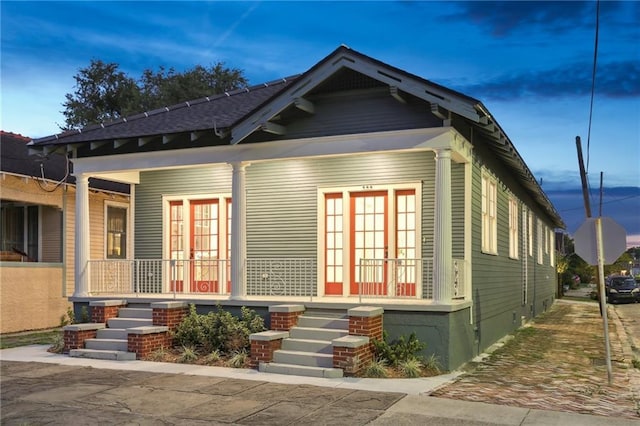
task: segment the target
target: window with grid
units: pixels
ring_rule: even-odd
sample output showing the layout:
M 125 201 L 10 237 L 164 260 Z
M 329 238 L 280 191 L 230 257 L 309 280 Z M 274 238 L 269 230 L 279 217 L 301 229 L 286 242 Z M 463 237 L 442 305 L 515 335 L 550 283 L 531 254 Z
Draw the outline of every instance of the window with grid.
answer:
M 128 209 L 125 207 L 120 207 L 112 205 L 107 205 L 106 230 L 106 259 L 126 259 L 127 255 L 127 217 Z
M 343 202 L 342 193 L 334 193 L 332 194 L 325 194 L 325 268 L 326 289 L 325 290 L 327 294 L 342 294 L 343 270 Z
M 515 198 L 511 197 L 509 200 L 509 256 L 514 259 L 517 259 L 519 255 L 519 249 L 518 208 L 518 204 Z
M 482 251 L 486 253 L 495 254 L 497 253 L 497 185 L 495 180 L 485 175 L 482 178 Z

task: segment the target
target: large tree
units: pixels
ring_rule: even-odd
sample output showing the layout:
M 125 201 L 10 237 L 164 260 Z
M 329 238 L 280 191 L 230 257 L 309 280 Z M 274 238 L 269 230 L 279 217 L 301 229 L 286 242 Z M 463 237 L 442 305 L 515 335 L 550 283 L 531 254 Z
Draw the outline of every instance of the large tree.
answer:
M 241 70 L 227 68 L 220 62 L 208 67 L 198 65 L 181 73 L 177 72 L 172 68 L 168 70 L 160 66 L 158 71 L 145 69 L 139 79 L 131 78 L 119 69 L 119 65 L 115 63 L 106 63 L 100 60 L 91 60 L 89 66 L 81 69 L 74 77 L 76 83 L 74 92 L 65 95 L 64 109 L 65 125 L 60 127 L 64 130 L 81 128 L 87 125 L 111 121 L 128 115 L 151 110 L 206 96 L 210 96 L 246 86 L 248 82 Z

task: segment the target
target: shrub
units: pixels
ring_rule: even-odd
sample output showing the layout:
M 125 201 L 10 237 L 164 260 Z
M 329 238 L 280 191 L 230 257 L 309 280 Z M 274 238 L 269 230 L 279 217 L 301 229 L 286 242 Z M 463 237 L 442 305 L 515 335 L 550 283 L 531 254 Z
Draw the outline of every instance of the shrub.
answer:
M 248 355 L 246 350 L 242 350 L 238 351 L 233 352 L 231 357 L 228 362 L 228 365 L 234 368 L 242 368 L 245 366 L 248 359 Z
M 215 311 L 212 311 L 205 315 L 196 314 L 195 306 L 191 304 L 189 313 L 177 328 L 174 336 L 176 343 L 183 346 L 189 346 L 202 349 L 207 352 L 219 351 L 228 354 L 236 352 L 250 350 L 249 334 L 264 330 L 264 320 L 252 310 L 245 307 L 241 307 L 241 318 L 235 317 L 229 312 L 224 310 L 218 305 Z
M 191 304 L 189 308 L 189 313 L 176 328 L 174 335 L 174 338 L 177 344 L 183 346 L 183 347 L 188 346 L 194 347 L 201 346 L 204 339 L 203 338 L 202 316 L 196 313 L 195 305 Z
M 179 357 L 178 360 L 179 363 L 191 363 L 195 362 L 198 358 L 198 356 L 194 348 L 192 347 L 187 347 L 183 346 Z
M 374 359 L 365 369 L 363 373 L 365 377 L 376 378 L 384 378 L 388 377 L 387 364 L 386 360 L 382 359 Z
M 419 341 L 413 331 L 406 340 L 403 335 L 393 342 L 388 342 L 388 333 L 383 330 L 383 340 L 371 339 L 374 347 L 374 356 L 379 359 L 383 359 L 387 361 L 390 366 L 398 366 L 399 363 L 415 359 L 420 359 L 419 352 L 426 348 L 426 344 Z
M 55 337 L 51 347 L 47 350 L 50 352 L 55 353 L 63 353 L 64 347 L 64 336 L 62 333 L 58 333 Z
M 406 361 L 400 361 L 398 365 L 399 369 L 403 376 L 409 378 L 414 378 L 422 376 L 422 368 L 423 366 L 420 360 L 413 358 L 415 359 L 404 360 Z

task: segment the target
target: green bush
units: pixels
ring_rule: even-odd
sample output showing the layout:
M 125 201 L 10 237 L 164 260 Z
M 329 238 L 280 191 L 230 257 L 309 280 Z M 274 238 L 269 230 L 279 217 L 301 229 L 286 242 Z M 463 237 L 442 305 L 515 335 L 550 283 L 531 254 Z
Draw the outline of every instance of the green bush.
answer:
M 177 328 L 174 337 L 178 345 L 200 348 L 207 352 L 217 351 L 228 354 L 250 349 L 249 334 L 265 330 L 263 319 L 252 310 L 245 307 L 241 307 L 241 318 L 235 317 L 229 312 L 224 310 L 218 305 L 216 309 L 203 316 L 196 313 L 195 306 L 191 304 L 189 313 Z
M 420 360 L 418 353 L 426 348 L 426 344 L 419 341 L 414 333 L 411 333 L 407 340 L 403 335 L 391 342 L 388 341 L 388 333 L 383 330 L 383 340 L 371 339 L 374 347 L 374 355 L 377 359 L 386 360 L 388 364 L 395 367 L 399 365 L 400 363 L 412 360 Z

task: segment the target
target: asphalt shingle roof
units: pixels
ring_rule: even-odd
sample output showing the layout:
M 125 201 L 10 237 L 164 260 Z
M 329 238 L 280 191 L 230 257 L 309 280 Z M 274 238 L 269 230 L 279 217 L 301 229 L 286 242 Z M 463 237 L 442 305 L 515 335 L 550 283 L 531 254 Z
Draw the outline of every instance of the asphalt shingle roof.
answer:
M 140 137 L 204 130 L 229 128 L 255 108 L 290 84 L 297 77 L 293 76 L 272 82 L 237 90 L 214 96 L 186 102 L 160 109 L 135 115 L 101 125 L 91 125 L 83 128 L 81 132 L 72 131 L 35 140 L 34 145 L 44 144 L 71 143 L 123 138 Z
M 49 154 L 45 156 L 39 154 L 33 155 L 29 155 L 27 144 L 31 139 L 21 135 L 9 132 L 0 131 L 0 171 L 18 175 L 42 178 L 57 182 L 64 181 L 70 184 L 75 184 L 75 178 L 67 173 L 67 161 L 64 155 L 58 154 Z M 92 178 L 90 181 L 90 187 L 110 191 L 122 193 L 129 193 L 129 185 Z

